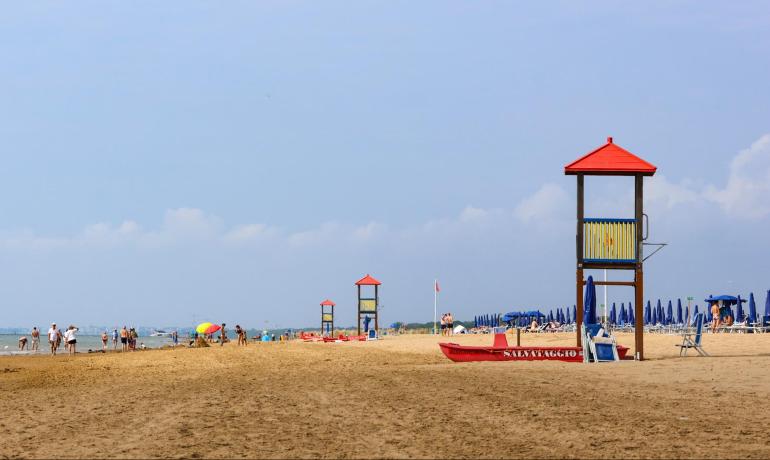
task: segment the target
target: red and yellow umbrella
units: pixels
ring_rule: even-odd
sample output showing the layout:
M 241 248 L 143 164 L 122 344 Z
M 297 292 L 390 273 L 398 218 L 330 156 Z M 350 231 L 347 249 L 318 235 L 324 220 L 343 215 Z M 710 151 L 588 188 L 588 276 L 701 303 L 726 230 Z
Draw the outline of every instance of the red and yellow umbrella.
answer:
M 211 334 L 220 330 L 221 326 L 217 324 L 209 323 L 211 322 L 206 322 L 199 324 L 196 328 L 196 332 L 199 334 Z

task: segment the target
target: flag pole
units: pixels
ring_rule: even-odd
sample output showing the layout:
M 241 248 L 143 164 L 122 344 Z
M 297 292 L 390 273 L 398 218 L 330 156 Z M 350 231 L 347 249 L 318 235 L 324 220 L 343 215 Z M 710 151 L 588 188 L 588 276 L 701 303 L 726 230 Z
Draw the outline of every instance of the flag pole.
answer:
M 437 280 L 434 280 L 434 289 L 433 287 L 434 295 L 434 335 L 437 331 L 437 289 L 436 291 Z

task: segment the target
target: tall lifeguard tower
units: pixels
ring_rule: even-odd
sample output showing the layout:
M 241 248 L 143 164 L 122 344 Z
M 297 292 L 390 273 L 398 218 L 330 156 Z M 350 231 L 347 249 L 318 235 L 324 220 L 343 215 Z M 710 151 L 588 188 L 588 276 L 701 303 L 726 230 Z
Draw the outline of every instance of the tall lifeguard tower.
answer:
M 635 359 L 644 360 L 643 343 L 643 242 L 647 236 L 643 234 L 643 220 L 646 216 L 643 211 L 643 177 L 654 175 L 657 169 L 655 166 L 613 143 L 612 137 L 608 137 L 606 144 L 565 166 L 564 174 L 577 176 L 576 291 L 576 303 L 577 345 L 582 346 L 581 328 L 584 307 L 583 303 L 584 269 L 634 270 L 634 281 L 594 281 L 596 285 L 630 286 L 635 288 Z M 634 176 L 635 186 L 634 218 L 585 218 L 584 213 L 584 176 Z
M 382 283 L 368 274 L 354 284 L 357 286 L 358 300 L 357 329 L 357 335 L 361 335 L 361 324 L 362 318 L 372 315 L 375 323 L 374 328 L 379 336 L 378 318 L 379 296 L 379 287 Z M 368 294 L 361 289 L 365 286 L 373 286 L 373 293 L 370 287 L 363 290 L 368 290 Z M 363 297 L 365 295 L 368 297 Z
M 327 299 L 320 303 L 321 309 L 321 336 L 324 336 L 326 330 L 328 329 L 330 338 L 334 336 L 334 311 L 335 303 L 328 299 Z

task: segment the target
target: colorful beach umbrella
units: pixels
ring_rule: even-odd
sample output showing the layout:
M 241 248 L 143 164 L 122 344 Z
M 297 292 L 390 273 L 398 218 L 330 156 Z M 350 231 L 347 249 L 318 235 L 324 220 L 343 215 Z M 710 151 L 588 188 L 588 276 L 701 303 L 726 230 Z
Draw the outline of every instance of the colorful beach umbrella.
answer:
M 596 294 L 594 282 L 592 276 L 589 276 L 586 282 L 585 288 L 584 307 L 584 313 L 583 324 L 596 324 Z
M 749 304 L 749 322 L 752 323 L 756 323 L 757 321 L 757 315 L 755 299 L 753 293 L 753 292 L 750 293 Z
M 222 326 L 208 322 L 205 322 L 198 325 L 195 330 L 199 334 L 211 334 L 220 330 Z
M 677 310 L 676 323 L 679 324 L 683 324 L 683 316 L 682 318 L 683 311 L 682 306 L 681 299 L 678 299 L 677 304 Z

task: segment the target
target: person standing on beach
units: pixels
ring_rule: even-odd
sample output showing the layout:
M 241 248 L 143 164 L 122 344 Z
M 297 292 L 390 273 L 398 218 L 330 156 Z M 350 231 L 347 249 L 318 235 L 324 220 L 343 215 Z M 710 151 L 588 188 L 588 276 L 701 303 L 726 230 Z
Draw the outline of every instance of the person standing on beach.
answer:
M 120 332 L 120 337 L 122 350 L 120 351 L 124 352 L 128 350 L 128 331 L 125 325 L 124 325 Z
M 721 322 L 720 314 L 720 310 L 719 306 L 717 302 L 713 302 L 711 308 L 711 313 L 713 318 L 712 321 L 712 333 L 715 333 Z
M 32 341 L 31 348 L 32 351 L 39 351 L 39 345 L 40 331 L 36 328 L 38 327 L 33 327 L 32 331 L 31 332 Z
M 172 341 L 174 347 L 178 346 L 178 332 L 179 331 L 175 330 L 171 333 L 171 337 Z
M 75 334 L 78 328 L 73 325 L 70 325 L 65 335 L 66 344 L 70 355 L 74 355 L 76 352 L 76 344 L 77 342 Z
M 119 336 L 117 328 L 115 328 L 112 333 L 112 334 L 113 349 L 116 350 L 117 349 L 118 339 Z
M 102 350 L 106 352 L 108 341 L 109 337 L 108 336 L 107 331 L 104 331 L 101 336 L 102 343 L 103 345 Z
M 227 339 L 225 326 L 227 325 L 224 323 L 221 324 L 220 335 L 220 347 L 221 345 L 222 347 Z
M 59 332 L 55 323 L 52 323 L 51 327 L 48 332 L 48 340 L 50 345 L 51 355 L 55 357 L 58 346 Z

